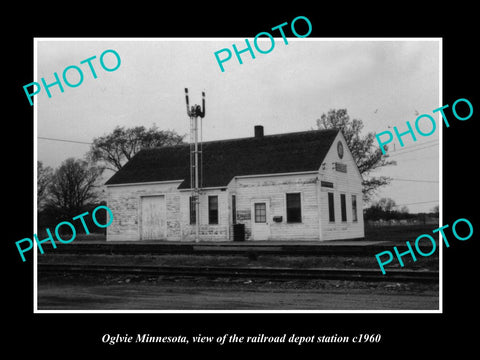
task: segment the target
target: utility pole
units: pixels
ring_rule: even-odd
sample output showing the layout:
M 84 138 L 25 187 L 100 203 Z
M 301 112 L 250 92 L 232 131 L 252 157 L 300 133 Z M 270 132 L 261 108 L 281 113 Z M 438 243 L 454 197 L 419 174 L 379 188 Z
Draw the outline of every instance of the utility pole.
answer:
M 192 196 L 195 206 L 195 243 L 200 241 L 199 235 L 200 221 L 200 192 L 202 185 L 199 180 L 199 171 L 201 167 L 202 159 L 202 150 L 199 150 L 198 133 L 198 118 L 200 118 L 201 122 L 205 115 L 205 92 L 202 92 L 202 107 L 196 104 L 189 107 L 188 88 L 185 88 L 186 105 L 187 113 L 190 119 L 190 187 L 192 190 Z M 202 137 L 203 135 L 201 131 L 200 147 L 202 147 Z M 200 156 L 200 162 L 199 159 L 199 154 Z

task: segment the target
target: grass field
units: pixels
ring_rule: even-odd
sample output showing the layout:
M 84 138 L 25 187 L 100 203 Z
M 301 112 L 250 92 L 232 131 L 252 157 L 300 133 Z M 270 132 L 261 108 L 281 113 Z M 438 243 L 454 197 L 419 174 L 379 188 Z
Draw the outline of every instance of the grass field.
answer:
M 372 241 L 391 241 L 397 243 L 405 243 L 407 240 L 413 243 L 418 236 L 422 234 L 429 234 L 438 239 L 437 235 L 432 234 L 432 230 L 436 229 L 440 226 L 437 224 L 422 224 L 418 225 L 402 225 L 380 226 L 365 226 L 365 240 Z

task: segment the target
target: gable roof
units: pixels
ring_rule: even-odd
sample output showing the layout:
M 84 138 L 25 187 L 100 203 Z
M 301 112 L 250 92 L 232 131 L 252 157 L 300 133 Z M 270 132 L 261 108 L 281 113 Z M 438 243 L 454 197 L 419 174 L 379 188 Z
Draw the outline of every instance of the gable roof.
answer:
M 244 175 L 287 173 L 318 170 L 339 131 L 337 128 L 329 130 L 316 130 L 265 136 L 205 142 L 203 144 L 203 187 L 216 187 L 227 186 L 233 177 Z M 178 189 L 190 188 L 190 144 L 146 149 L 140 151 L 105 183 L 108 185 L 175 180 L 183 180 Z

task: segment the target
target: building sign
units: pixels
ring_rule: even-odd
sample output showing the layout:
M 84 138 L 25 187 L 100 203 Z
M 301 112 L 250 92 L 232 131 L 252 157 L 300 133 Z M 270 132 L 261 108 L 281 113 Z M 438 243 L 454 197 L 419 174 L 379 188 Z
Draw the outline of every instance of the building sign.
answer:
M 334 186 L 332 182 L 325 181 L 321 181 L 321 187 L 333 188 Z
M 334 164 L 334 168 L 336 171 L 346 173 L 347 171 L 347 165 L 342 163 L 335 162 Z
M 251 211 L 249 210 L 237 210 L 237 217 L 236 215 L 237 221 L 247 220 L 250 220 L 251 218 Z

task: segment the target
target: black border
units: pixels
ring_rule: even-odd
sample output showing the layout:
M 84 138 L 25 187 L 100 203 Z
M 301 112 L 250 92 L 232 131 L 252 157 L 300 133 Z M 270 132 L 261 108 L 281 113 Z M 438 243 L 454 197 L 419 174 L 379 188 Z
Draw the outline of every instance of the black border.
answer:
M 4 70 L 7 75 L 4 127 L 4 227 L 7 235 L 3 242 L 3 259 L 7 260 L 3 270 L 7 284 L 5 312 L 8 319 L 4 326 L 8 334 L 5 343 L 9 349 L 22 353 L 28 348 L 53 357 L 80 355 L 122 354 L 132 349 L 135 354 L 150 352 L 155 356 L 166 356 L 166 349 L 198 356 L 202 350 L 211 354 L 219 350 L 237 353 L 243 349 L 254 352 L 261 348 L 269 352 L 309 350 L 322 357 L 327 351 L 340 356 L 345 349 L 366 354 L 417 356 L 421 351 L 433 356 L 445 349 L 461 350 L 465 353 L 474 347 L 476 322 L 469 322 L 476 310 L 476 255 L 478 251 L 478 215 L 473 209 L 476 185 L 475 129 L 479 112 L 478 91 L 474 92 L 475 81 L 479 78 L 477 65 L 474 8 L 460 3 L 423 8 L 407 3 L 385 4 L 381 7 L 341 3 L 337 8 L 320 3 L 314 6 L 300 6 L 294 9 L 291 4 L 265 6 L 225 3 L 215 6 L 180 4 L 179 10 L 157 3 L 137 3 L 133 4 L 111 3 L 107 5 L 85 4 L 81 7 L 43 6 L 35 4 L 15 13 L 15 21 L 1 25 L 7 39 Z M 443 189 L 443 224 L 451 224 L 458 218 L 468 218 L 474 226 L 474 237 L 464 242 L 453 240 L 450 248 L 444 250 L 444 314 L 33 314 L 33 264 L 31 255 L 24 264 L 20 261 L 14 242 L 33 233 L 33 142 L 33 110 L 26 101 L 22 86 L 33 80 L 33 37 L 235 37 L 248 38 L 300 15 L 308 17 L 314 27 L 310 37 L 443 37 L 443 104 L 451 104 L 459 98 L 468 98 L 474 106 L 474 116 L 466 122 L 451 120 L 451 128 L 443 128 Z M 382 333 L 381 344 L 365 345 L 316 344 L 299 347 L 294 345 L 231 345 L 220 348 L 214 345 L 175 345 L 109 346 L 101 343 L 100 338 L 105 333 L 146 333 L 158 335 L 184 334 L 189 335 L 201 334 L 216 336 L 231 333 L 251 335 L 263 332 L 269 334 L 306 334 L 317 333 L 353 336 L 359 333 Z

